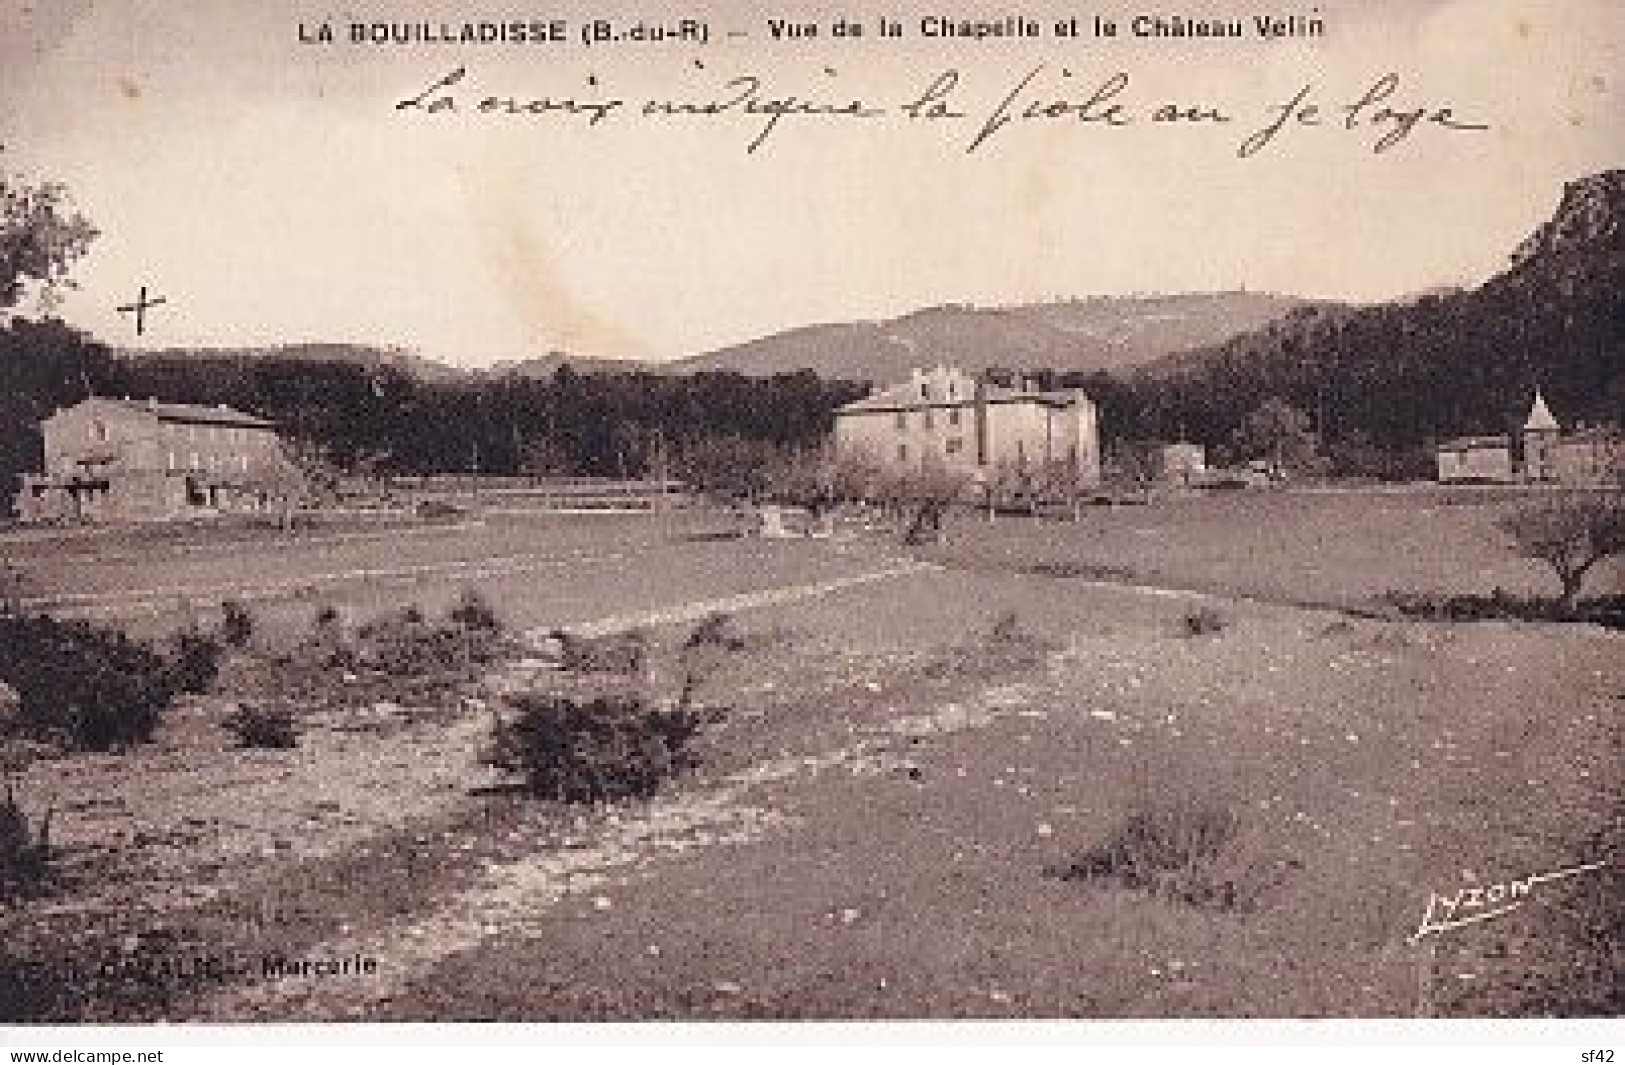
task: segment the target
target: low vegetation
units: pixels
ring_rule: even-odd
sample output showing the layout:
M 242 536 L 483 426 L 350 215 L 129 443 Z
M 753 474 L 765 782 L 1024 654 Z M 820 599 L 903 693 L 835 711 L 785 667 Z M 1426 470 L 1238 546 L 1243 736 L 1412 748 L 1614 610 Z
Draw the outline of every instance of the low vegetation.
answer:
M 1181 619 L 1181 627 L 1183 634 L 1193 638 L 1220 633 L 1227 627 L 1228 622 L 1221 612 L 1211 606 L 1204 605 L 1187 611 Z
M 525 790 L 536 797 L 571 803 L 611 802 L 652 796 L 665 782 L 698 764 L 692 743 L 706 724 L 724 718 L 726 708 L 700 706 L 699 693 L 750 647 L 730 615 L 718 612 L 704 617 L 674 649 L 675 692 L 658 698 L 648 665 L 651 649 L 647 635 L 636 631 L 587 638 L 557 633 L 566 679 L 557 686 L 524 692 L 510 698 L 507 713 L 496 715 L 485 762 L 519 777 Z
M 299 734 L 297 719 L 291 710 L 283 707 L 264 707 L 246 703 L 240 705 L 221 722 L 222 727 L 234 735 L 239 747 L 253 749 L 292 749 L 298 746 Z
M 195 648 L 175 660 L 118 631 L 97 627 L 87 622 L 13 616 L 0 616 L 0 673 L 18 695 L 18 706 L 9 730 L 29 738 L 56 743 L 72 749 L 102 751 L 124 749 L 149 740 L 176 695 L 200 677 L 202 652 Z
M 247 648 L 252 640 L 257 628 L 257 620 L 251 609 L 240 600 L 228 599 L 221 602 L 222 622 L 220 628 L 220 636 L 227 646 L 239 650 Z
M 562 668 L 574 673 L 610 673 L 630 676 L 640 674 L 647 664 L 648 642 L 646 635 L 637 631 L 596 636 L 584 636 L 557 630 L 552 638 L 556 641 Z
M 496 720 L 487 763 L 520 776 L 528 792 L 537 797 L 571 803 L 597 803 L 652 796 L 665 781 L 696 764 L 689 746 L 707 717 L 689 709 L 653 707 L 637 695 L 601 695 L 582 700 L 564 693 L 526 692 L 512 698 L 513 720 Z
M 1582 599 L 1570 605 L 1552 597 L 1514 595 L 1498 587 L 1488 595 L 1424 593 L 1399 591 L 1390 591 L 1378 598 L 1382 606 L 1404 617 L 1428 621 L 1488 621 L 1573 622 L 1592 623 L 1615 629 L 1625 629 L 1625 594 Z
M 1219 912 L 1250 912 L 1260 908 L 1289 871 L 1297 866 L 1295 859 L 1267 860 L 1254 853 L 1258 849 L 1229 805 L 1193 799 L 1164 802 L 1144 802 L 1132 808 L 1105 839 L 1064 865 L 1048 871 L 1063 880 L 1140 891 L 1165 900 Z
M 39 894 L 52 878 L 54 853 L 49 834 L 50 813 L 43 815 L 36 824 L 19 803 L 12 788 L 8 786 L 4 801 L 0 803 L 0 903 L 9 903 Z
M 167 650 L 172 675 L 177 692 L 192 694 L 206 693 L 218 677 L 226 645 L 219 636 L 196 628 L 188 628 L 177 632 L 170 638 Z

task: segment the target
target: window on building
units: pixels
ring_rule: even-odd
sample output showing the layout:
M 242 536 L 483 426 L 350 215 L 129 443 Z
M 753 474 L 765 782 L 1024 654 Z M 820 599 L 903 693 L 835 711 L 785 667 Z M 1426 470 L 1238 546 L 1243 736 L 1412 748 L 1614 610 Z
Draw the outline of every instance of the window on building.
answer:
M 920 399 L 928 399 L 929 397 L 928 385 L 923 383 L 920 386 Z
M 906 412 L 898 412 L 895 416 L 895 428 L 899 431 L 906 431 L 907 427 L 907 416 Z
M 961 414 L 959 408 L 951 408 L 948 413 L 948 422 L 950 426 L 957 426 L 960 424 Z
M 947 454 L 957 454 L 963 449 L 963 440 L 959 438 L 953 438 L 946 441 L 945 449 Z
M 931 409 L 927 408 L 923 412 L 922 420 L 924 429 L 929 430 L 933 429 L 934 425 L 933 413 Z
M 897 452 L 897 457 L 899 462 L 906 462 L 908 459 L 908 449 L 907 445 L 898 445 Z
M 176 454 L 172 449 L 166 452 L 166 469 L 172 471 L 176 468 Z
M 109 433 L 106 423 L 98 419 L 92 422 L 90 429 L 91 439 L 98 442 L 106 442 L 109 438 Z

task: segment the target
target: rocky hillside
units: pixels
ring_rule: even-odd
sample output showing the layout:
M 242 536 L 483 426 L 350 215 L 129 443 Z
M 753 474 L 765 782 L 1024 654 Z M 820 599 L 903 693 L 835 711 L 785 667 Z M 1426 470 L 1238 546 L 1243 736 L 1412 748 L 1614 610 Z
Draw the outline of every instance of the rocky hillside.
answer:
M 1326 439 L 1382 449 L 1411 449 L 1453 434 L 1503 432 L 1521 422 L 1535 387 L 1541 387 L 1562 424 L 1620 422 L 1625 406 L 1625 171 L 1613 170 L 1572 182 L 1565 187 L 1551 218 L 1513 252 L 1509 268 L 1474 290 L 1423 296 L 1416 300 L 1357 309 L 1300 311 L 1270 326 L 1200 351 L 1148 364 L 1134 373 L 1114 407 L 1115 431 L 1124 436 L 1187 435 L 1208 443 L 1221 443 L 1263 398 L 1279 397 L 1312 414 Z

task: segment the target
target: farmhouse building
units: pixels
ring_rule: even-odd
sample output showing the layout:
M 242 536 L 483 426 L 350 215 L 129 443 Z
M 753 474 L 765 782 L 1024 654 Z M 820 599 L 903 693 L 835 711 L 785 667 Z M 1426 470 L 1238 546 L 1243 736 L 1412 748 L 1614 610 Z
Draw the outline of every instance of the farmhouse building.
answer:
M 281 451 L 274 423 L 229 408 L 138 400 L 93 397 L 54 413 L 41 422 L 45 471 L 23 476 L 16 507 L 22 520 L 158 520 L 228 511 L 261 509 L 266 502 L 262 486 L 280 468 Z
M 934 468 L 976 475 L 1000 468 L 1065 463 L 1079 471 L 1083 483 L 1098 483 L 1100 474 L 1097 409 L 1093 401 L 1080 390 L 1042 390 L 1026 379 L 1007 387 L 947 366 L 914 370 L 908 381 L 844 406 L 836 412 L 835 446 L 844 454 L 861 454 L 894 471 Z
M 1446 483 L 1467 483 L 1482 482 L 1509 483 L 1516 480 L 1510 438 L 1504 435 L 1456 438 L 1439 445 L 1436 452 L 1439 481 Z
M 1517 455 L 1510 435 L 1466 437 L 1446 442 L 1437 448 L 1438 478 L 1441 482 L 1547 483 L 1565 485 L 1588 486 L 1615 484 L 1625 472 L 1625 434 L 1612 427 L 1581 427 L 1565 433 L 1538 389 L 1519 435 Z
M 1207 473 L 1205 448 L 1199 444 L 1188 442 L 1176 442 L 1161 446 L 1158 455 L 1158 476 L 1165 484 L 1190 487 L 1201 484 Z

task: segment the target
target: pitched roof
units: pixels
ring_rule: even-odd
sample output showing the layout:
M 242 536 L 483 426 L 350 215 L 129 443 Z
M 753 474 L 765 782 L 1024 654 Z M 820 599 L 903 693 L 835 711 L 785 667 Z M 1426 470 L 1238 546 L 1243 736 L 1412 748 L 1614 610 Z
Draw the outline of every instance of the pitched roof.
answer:
M 1529 415 L 1523 427 L 1525 431 L 1558 431 L 1560 427 L 1551 412 L 1541 392 L 1537 389 Z
M 1510 438 L 1502 434 L 1493 436 L 1466 436 L 1445 441 L 1437 445 L 1437 451 L 1459 451 L 1489 449 L 1510 449 Z
M 971 405 L 978 400 L 975 394 L 951 399 L 922 399 L 916 394 L 917 385 L 911 382 L 896 385 L 838 408 L 837 414 L 869 412 L 894 412 L 921 409 L 926 407 L 941 408 Z M 1028 391 L 985 382 L 981 387 L 981 399 L 988 403 L 1008 403 L 1030 401 L 1057 408 L 1069 407 L 1074 401 L 1074 394 L 1067 392 L 1050 392 Z
M 194 404 L 160 402 L 154 400 L 121 399 L 112 401 L 131 409 L 154 414 L 161 421 L 265 429 L 275 429 L 275 423 L 223 405 L 213 406 Z

